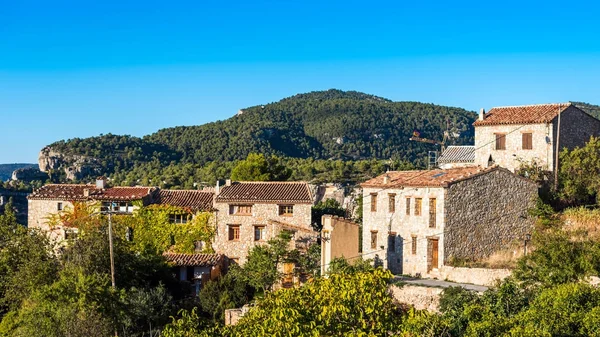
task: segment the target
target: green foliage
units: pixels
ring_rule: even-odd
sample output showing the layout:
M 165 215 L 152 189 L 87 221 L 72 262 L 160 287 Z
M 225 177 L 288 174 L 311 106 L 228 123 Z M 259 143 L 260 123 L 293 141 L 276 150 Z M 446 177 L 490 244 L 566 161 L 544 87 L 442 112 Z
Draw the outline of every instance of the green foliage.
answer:
M 267 158 L 262 154 L 250 153 L 245 160 L 240 161 L 231 171 L 231 179 L 238 181 L 283 181 L 288 179 L 292 172 L 280 163 L 280 159 L 275 156 L 271 156 Z
M 201 290 L 199 296 L 201 308 L 205 313 L 209 314 L 212 319 L 222 323 L 224 320 L 224 310 L 234 308 L 238 308 L 248 303 L 252 300 L 254 293 L 254 289 L 245 281 L 245 277 L 241 268 L 233 264 L 225 275 L 214 281 L 208 282 Z
M 574 149 L 570 151 L 565 148 L 560 154 L 560 164 L 559 179 L 561 187 L 559 194 L 563 201 L 569 204 L 584 204 L 592 202 L 596 200 L 600 186 L 600 138 L 591 137 L 589 142 L 583 147 Z
M 352 261 L 352 263 L 342 257 L 337 257 L 332 259 L 330 263 L 327 271 L 328 275 L 337 274 L 351 274 L 363 272 L 369 272 L 374 270 L 373 264 L 373 260 L 363 260 L 362 258 L 358 258 Z
M 312 224 L 314 230 L 320 232 L 322 228 L 322 216 L 327 214 L 328 215 L 334 215 L 342 217 L 346 217 L 346 209 L 341 206 L 335 199 L 328 199 L 324 201 L 321 201 L 311 208 L 311 212 Z

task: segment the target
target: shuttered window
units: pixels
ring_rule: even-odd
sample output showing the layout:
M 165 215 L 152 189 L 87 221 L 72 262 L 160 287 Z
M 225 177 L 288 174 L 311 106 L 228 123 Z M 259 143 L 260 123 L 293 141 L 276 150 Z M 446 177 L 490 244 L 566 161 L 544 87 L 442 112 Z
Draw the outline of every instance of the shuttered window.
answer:
M 436 199 L 434 198 L 430 198 L 429 201 L 429 227 L 431 228 L 435 228 L 436 226 L 436 217 L 437 211 Z
M 495 140 L 496 148 L 494 149 L 499 150 L 506 150 L 506 134 L 504 134 L 496 133 L 495 136 L 496 142 Z
M 396 212 L 395 211 L 395 198 L 396 194 L 391 193 L 389 194 L 388 195 L 388 208 L 390 213 Z
M 372 194 L 371 195 L 371 212 L 376 212 L 377 210 L 377 195 L 378 194 L 374 193 Z
M 371 249 L 376 249 L 377 247 L 377 231 L 371 231 Z
M 228 225 L 228 237 L 229 241 L 239 241 L 240 237 L 240 225 Z
M 421 212 L 422 206 L 422 198 L 415 198 L 415 215 L 417 216 L 419 216 L 423 213 Z
M 410 215 L 411 199 L 412 198 L 408 197 L 406 199 L 406 214 L 407 216 Z
M 411 249 L 412 256 L 417 254 L 417 238 L 416 236 L 412 236 Z
M 532 133 L 523 133 L 522 136 L 522 149 L 525 150 L 531 150 L 533 149 L 532 138 Z

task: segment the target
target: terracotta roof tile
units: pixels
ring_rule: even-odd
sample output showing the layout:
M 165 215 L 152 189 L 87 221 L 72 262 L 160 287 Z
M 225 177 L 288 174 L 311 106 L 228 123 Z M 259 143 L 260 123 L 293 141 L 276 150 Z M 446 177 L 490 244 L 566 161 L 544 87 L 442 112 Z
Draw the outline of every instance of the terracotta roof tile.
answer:
M 205 267 L 214 266 L 222 263 L 224 259 L 224 255 L 220 254 L 198 254 L 174 253 L 166 252 L 162 254 L 168 262 L 176 266 L 190 267 L 193 266 Z
M 438 160 L 439 163 L 473 163 L 475 160 L 475 146 L 448 146 L 441 155 Z
M 111 187 L 104 189 L 96 189 L 95 185 L 73 184 L 49 184 L 41 187 L 29 195 L 28 199 L 54 200 L 70 200 L 74 201 L 93 200 L 124 200 L 129 201 L 141 199 L 153 193 L 157 189 L 153 187 Z M 86 197 L 85 190 L 89 191 Z
M 295 203 L 312 203 L 313 199 L 307 183 L 303 182 L 235 182 L 230 186 L 224 186 L 216 199 L 217 202 L 253 202 L 276 203 L 282 202 Z
M 483 120 L 476 120 L 473 125 L 478 126 L 505 124 L 525 124 L 548 123 L 561 112 L 574 105 L 570 103 L 555 103 L 553 104 L 544 104 L 517 106 L 495 107 L 486 113 Z
M 498 169 L 498 165 L 487 168 L 477 167 L 468 167 L 448 169 L 423 170 L 403 171 L 396 171 L 388 172 L 367 181 L 360 185 L 363 187 L 386 187 L 386 188 L 407 186 L 412 187 L 445 187 L 452 183 L 464 180 Z M 384 184 L 384 179 L 387 174 L 389 180 Z
M 213 208 L 213 202 L 214 192 L 210 192 L 197 190 L 160 190 L 157 202 L 159 204 L 169 205 L 188 208 L 194 211 L 211 211 Z

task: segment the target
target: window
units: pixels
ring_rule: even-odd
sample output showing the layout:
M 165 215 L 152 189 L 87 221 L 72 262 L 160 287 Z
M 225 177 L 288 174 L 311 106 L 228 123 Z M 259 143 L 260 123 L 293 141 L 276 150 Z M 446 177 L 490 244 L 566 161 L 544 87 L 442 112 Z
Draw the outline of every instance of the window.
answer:
M 229 241 L 239 241 L 240 237 L 240 225 L 228 225 L 228 235 Z
M 412 198 L 408 197 L 406 199 L 406 215 L 410 215 L 411 199 Z
M 506 135 L 504 134 L 496 133 L 495 136 L 496 150 L 506 150 Z
M 371 212 L 376 212 L 377 210 L 377 195 L 376 193 L 372 193 L 371 196 Z
M 391 213 L 395 212 L 395 198 L 396 194 L 392 193 L 388 194 L 388 209 Z
M 169 222 L 173 224 L 184 224 L 188 222 L 188 215 L 186 214 L 170 214 L 169 217 Z
M 251 215 L 252 213 L 252 205 L 230 205 L 229 208 L 229 214 L 234 215 Z
M 376 249 L 377 247 L 377 231 L 371 231 L 371 249 Z
M 435 228 L 436 226 L 436 220 L 437 208 L 436 199 L 434 198 L 430 198 L 429 201 L 429 227 L 431 228 Z
M 279 215 L 282 216 L 293 216 L 293 205 L 279 205 Z
M 396 250 L 396 233 L 392 232 L 389 233 L 388 242 L 388 250 L 391 252 L 395 252 Z
M 413 213 L 417 216 L 419 216 L 421 215 L 422 199 L 423 198 L 415 198 L 415 213 Z
M 254 241 L 264 241 L 265 239 L 265 226 L 263 225 L 259 226 L 254 226 Z
M 522 149 L 525 150 L 531 150 L 533 149 L 532 140 L 532 133 L 522 133 Z
M 62 202 L 58 202 L 57 205 L 57 209 L 58 211 L 62 211 L 63 209 L 63 204 Z
M 417 238 L 416 236 L 412 236 L 411 249 L 412 256 L 417 254 Z
M 204 241 L 196 241 L 195 240 L 194 245 L 195 252 L 201 252 L 204 248 Z
M 133 211 L 133 204 L 130 202 L 112 202 L 108 201 L 110 202 L 102 202 L 101 208 L 101 212 L 105 212 L 112 211 L 110 212 L 128 213 L 132 213 Z

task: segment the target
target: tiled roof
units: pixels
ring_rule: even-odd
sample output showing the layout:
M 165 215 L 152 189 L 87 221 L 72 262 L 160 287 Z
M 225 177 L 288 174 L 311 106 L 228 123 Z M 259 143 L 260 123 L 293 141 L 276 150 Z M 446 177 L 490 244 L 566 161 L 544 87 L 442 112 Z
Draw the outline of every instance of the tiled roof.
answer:
M 141 199 L 157 190 L 153 187 L 111 187 L 104 189 L 97 189 L 95 185 L 73 184 L 49 184 L 41 187 L 29 195 L 28 199 L 55 200 L 70 200 L 74 201 L 93 200 L 124 200 L 129 201 Z M 88 190 L 88 196 L 85 195 L 85 190 Z
M 477 126 L 505 124 L 525 124 L 548 123 L 561 112 L 573 105 L 570 103 L 555 103 L 553 104 L 544 104 L 517 106 L 495 107 L 485 114 L 483 120 L 476 120 L 473 125 Z
M 475 160 L 475 146 L 448 146 L 441 155 L 438 159 L 438 163 L 473 163 Z
M 157 202 L 159 204 L 169 205 L 188 208 L 194 211 L 209 211 L 213 209 L 213 202 L 214 192 L 210 192 L 197 190 L 160 190 Z
M 284 202 L 291 203 L 312 203 L 313 199 L 307 183 L 303 182 L 235 182 L 228 186 L 223 186 L 220 193 L 215 200 L 218 202 L 253 202 L 276 203 Z
M 196 266 L 203 267 L 214 266 L 219 264 L 224 260 L 224 255 L 220 254 L 200 254 L 172 253 L 166 252 L 162 254 L 168 262 L 176 266 L 181 266 L 185 267 L 190 266 Z
M 498 166 L 493 166 L 488 168 L 476 167 L 467 167 L 447 169 L 424 170 L 402 171 L 396 171 L 388 172 L 367 181 L 360 185 L 363 187 L 385 187 L 389 188 L 406 186 L 411 187 L 446 187 L 451 184 L 460 181 L 472 178 L 481 174 L 490 172 L 499 168 Z M 387 176 L 387 183 L 384 183 L 385 176 Z

